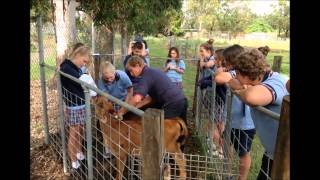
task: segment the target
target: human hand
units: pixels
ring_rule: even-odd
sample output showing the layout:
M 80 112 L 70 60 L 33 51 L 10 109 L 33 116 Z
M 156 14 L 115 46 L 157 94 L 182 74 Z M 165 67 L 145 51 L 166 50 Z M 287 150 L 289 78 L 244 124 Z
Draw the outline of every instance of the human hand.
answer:
M 167 67 L 171 70 L 174 70 L 175 68 L 175 66 L 173 64 L 169 63 Z
M 231 79 L 228 83 L 228 84 L 232 90 L 237 90 L 244 89 L 244 86 L 236 79 L 235 78 Z
M 123 119 L 123 114 L 120 112 L 119 112 L 115 114 L 114 118 L 120 121 L 124 120 Z

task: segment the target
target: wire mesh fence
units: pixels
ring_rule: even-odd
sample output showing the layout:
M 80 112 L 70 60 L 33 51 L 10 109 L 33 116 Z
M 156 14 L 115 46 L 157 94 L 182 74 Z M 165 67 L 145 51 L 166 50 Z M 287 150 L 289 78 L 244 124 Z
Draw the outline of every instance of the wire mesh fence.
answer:
M 237 173 L 238 176 L 242 176 L 243 170 L 239 171 L 245 167 L 248 167 L 248 179 L 255 179 L 257 176 L 262 179 L 271 179 L 271 169 L 273 160 L 269 158 L 261 144 L 257 143 L 257 138 L 251 130 L 236 129 L 232 128 L 232 121 L 237 121 L 232 118 L 233 108 L 237 109 L 241 109 L 241 107 L 235 107 L 232 105 L 234 102 L 234 98 L 238 98 L 231 92 L 230 87 L 226 87 L 226 99 L 222 99 L 216 92 L 217 84 L 213 81 L 211 86 L 205 88 L 197 87 L 196 104 L 196 115 L 195 119 L 196 123 L 197 135 L 200 140 L 202 148 L 205 153 L 203 154 L 209 157 L 219 158 L 232 164 L 232 171 Z M 242 151 L 249 152 L 250 159 L 254 160 L 253 166 L 257 166 L 250 169 L 250 165 L 246 165 L 243 159 L 244 155 Z M 203 78 L 202 73 L 199 73 L 199 79 Z M 239 121 L 243 121 L 240 118 Z
M 217 157 L 209 156 L 203 156 L 196 154 L 185 154 L 181 155 L 181 154 L 165 152 L 162 156 L 160 167 L 161 171 L 159 179 L 165 179 L 163 180 L 172 179 L 228 179 L 237 178 L 238 174 L 237 170 L 232 167 L 237 165 L 229 161 Z M 132 169 L 135 167 L 136 174 L 141 175 L 142 162 L 140 158 L 139 158 L 131 163 Z M 184 160 L 185 164 L 184 169 L 182 169 L 186 172 L 181 175 L 180 171 L 182 170 L 177 161 L 178 156 L 179 157 Z M 132 155 L 135 157 L 141 157 L 141 150 L 136 148 Z

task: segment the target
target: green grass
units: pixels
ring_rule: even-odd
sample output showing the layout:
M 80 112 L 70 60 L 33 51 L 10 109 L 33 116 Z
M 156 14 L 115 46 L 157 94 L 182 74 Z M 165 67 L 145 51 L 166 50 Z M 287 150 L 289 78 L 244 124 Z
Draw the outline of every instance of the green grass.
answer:
M 264 149 L 257 135 L 255 135 L 252 146 L 251 150 L 251 154 L 252 162 L 250 170 L 248 176 L 248 180 L 254 180 L 258 176 L 260 169 L 261 165 L 261 161 L 264 153 Z
M 40 80 L 40 67 L 38 61 L 38 53 L 33 53 L 29 56 L 31 57 L 30 70 L 30 80 Z M 53 66 L 55 66 L 56 54 L 56 52 L 55 51 L 51 51 L 51 53 L 45 53 L 45 56 L 44 60 L 46 64 Z M 51 70 L 47 68 L 45 68 L 45 73 L 46 79 L 48 79 L 52 76 L 54 72 Z M 36 61 L 32 61 L 32 59 L 36 59 Z

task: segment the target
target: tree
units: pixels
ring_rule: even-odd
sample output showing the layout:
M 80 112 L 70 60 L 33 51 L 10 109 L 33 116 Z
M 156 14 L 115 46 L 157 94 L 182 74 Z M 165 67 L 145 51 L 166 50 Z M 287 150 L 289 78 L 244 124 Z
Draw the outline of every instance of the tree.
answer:
M 266 17 L 266 18 L 269 23 L 273 28 L 278 30 L 278 37 L 280 37 L 282 31 L 283 32 L 285 33 L 285 37 L 287 37 L 289 36 L 290 26 L 290 13 L 289 2 L 284 0 L 279 0 L 278 4 L 277 6 L 273 6 L 273 13 L 267 16 Z
M 76 40 L 76 31 L 75 12 L 76 4 L 75 0 L 69 0 L 71 1 L 63 0 L 55 0 L 53 4 L 54 4 L 55 16 L 55 30 L 56 34 L 57 52 L 56 66 L 59 67 L 62 61 L 64 60 L 68 46 L 72 45 Z
M 190 28 L 194 29 L 195 28 L 199 30 L 200 31 L 202 31 L 202 29 L 206 29 L 207 31 L 211 31 L 215 29 L 217 26 L 217 16 L 216 12 L 220 6 L 220 2 L 217 0 L 199 0 L 201 1 L 195 0 L 188 0 L 186 6 L 186 10 L 184 14 L 184 19 L 183 26 L 186 28 Z
M 255 17 L 246 3 L 240 4 L 238 3 L 240 2 L 233 2 L 224 1 L 226 2 L 222 2 L 220 7 L 217 12 L 217 17 L 220 31 L 224 31 L 229 33 L 229 38 L 231 38 L 230 34 L 231 35 L 235 36 L 237 32 L 243 32 L 252 21 L 254 17 Z
M 246 28 L 246 32 L 269 32 L 273 31 L 273 29 L 266 20 L 262 18 L 259 18 L 255 20 Z
M 31 0 L 30 3 L 30 18 L 31 22 L 36 22 L 36 18 L 41 15 L 42 16 L 42 20 L 44 23 L 49 22 L 47 21 L 53 22 L 53 14 L 49 12 L 51 12 L 52 8 L 51 4 L 49 0 Z
M 127 52 L 123 49 L 127 47 L 128 43 L 127 37 L 130 35 L 139 33 L 140 34 L 147 35 L 160 33 L 165 31 L 165 29 L 171 24 L 167 21 L 163 21 L 162 17 L 166 16 L 166 12 L 173 9 L 178 11 L 181 7 L 181 0 L 137 0 L 133 1 L 119 0 L 107 0 L 109 1 L 102 0 L 90 1 L 81 0 L 81 9 L 85 12 L 91 15 L 96 26 L 101 27 L 103 26 L 103 29 L 107 29 L 111 32 L 120 31 L 122 38 L 122 53 Z

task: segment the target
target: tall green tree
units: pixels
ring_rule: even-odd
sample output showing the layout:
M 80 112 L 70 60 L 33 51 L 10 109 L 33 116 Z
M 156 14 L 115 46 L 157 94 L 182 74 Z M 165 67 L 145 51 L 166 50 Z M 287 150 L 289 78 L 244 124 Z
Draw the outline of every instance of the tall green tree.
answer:
M 81 9 L 85 12 L 91 15 L 96 26 L 106 29 L 111 32 L 120 31 L 122 38 L 122 49 L 124 49 L 128 44 L 127 36 L 138 33 L 144 35 L 149 35 L 166 32 L 167 29 L 170 29 L 171 22 L 163 20 L 163 17 L 168 17 L 168 11 L 179 10 L 181 9 L 181 0 L 136 0 L 132 1 L 122 0 L 107 0 L 109 1 L 101 0 L 89 1 L 81 0 Z M 124 54 L 125 50 L 122 50 Z
M 273 13 L 267 16 L 266 17 L 267 20 L 272 27 L 278 31 L 278 36 L 280 36 L 283 31 L 286 38 L 287 37 L 289 36 L 290 28 L 290 11 L 289 2 L 285 0 L 279 0 L 278 3 L 278 5 L 274 5 L 273 8 Z
M 244 32 L 245 30 L 255 17 L 246 3 L 242 4 L 239 4 L 239 2 L 233 2 L 223 1 L 225 2 L 221 2 L 221 5 L 217 12 L 217 17 L 220 31 L 227 32 L 229 33 L 229 38 L 231 38 L 231 36 L 235 36 L 237 32 Z
M 30 3 L 30 18 L 31 22 L 36 22 L 36 18 L 41 15 L 42 17 L 43 22 L 49 22 L 47 21 L 53 22 L 53 18 L 52 7 L 51 1 L 47 0 L 31 0 Z

